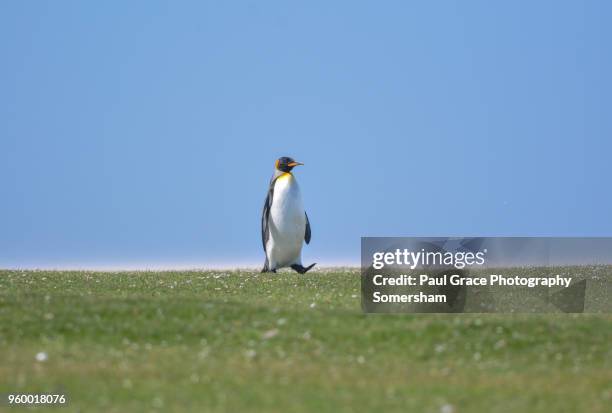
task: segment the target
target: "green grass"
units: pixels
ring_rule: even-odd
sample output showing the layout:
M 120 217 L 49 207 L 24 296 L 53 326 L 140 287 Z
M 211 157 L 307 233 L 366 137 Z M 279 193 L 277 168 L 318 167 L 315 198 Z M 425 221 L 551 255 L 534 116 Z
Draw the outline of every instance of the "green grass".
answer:
M 352 270 L 332 270 L 300 276 L 294 273 L 263 275 L 247 272 L 129 272 L 120 273 L 0 271 L 0 393 L 65 392 L 69 398 L 69 407 L 53 411 L 115 412 L 142 411 L 247 412 L 251 411 L 332 412 L 404 411 L 431 412 L 605 412 L 612 403 L 612 315 L 364 315 L 360 309 L 359 272 Z M 49 355 L 43 363 L 35 360 L 38 351 Z

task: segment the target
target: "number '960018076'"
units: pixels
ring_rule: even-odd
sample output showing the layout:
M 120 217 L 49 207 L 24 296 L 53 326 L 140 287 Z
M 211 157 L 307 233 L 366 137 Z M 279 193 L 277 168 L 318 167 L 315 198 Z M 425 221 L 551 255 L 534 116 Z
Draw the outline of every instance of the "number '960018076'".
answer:
M 32 394 L 25 394 L 11 393 L 6 395 L 6 399 L 5 400 L 9 406 L 25 405 L 29 406 L 44 405 L 56 405 L 60 406 L 62 405 L 66 405 L 67 401 L 66 395 L 62 394 L 48 394 L 44 393 Z

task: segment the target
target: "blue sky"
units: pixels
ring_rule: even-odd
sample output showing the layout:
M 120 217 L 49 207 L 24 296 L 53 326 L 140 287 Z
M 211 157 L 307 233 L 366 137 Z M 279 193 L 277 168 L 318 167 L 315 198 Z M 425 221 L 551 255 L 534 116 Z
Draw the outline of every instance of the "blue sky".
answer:
M 283 2 L 0 2 L 0 190 L 0 267 L 126 266 L 251 264 L 263 262 L 259 230 L 260 213 L 275 158 L 288 154 L 307 165 L 296 171 L 313 229 L 313 241 L 304 251 L 304 261 L 326 263 L 359 262 L 360 236 L 402 236 L 497 235 L 612 236 L 611 154 L 612 150 L 612 25 L 612 5 L 605 1 L 429 2 Z

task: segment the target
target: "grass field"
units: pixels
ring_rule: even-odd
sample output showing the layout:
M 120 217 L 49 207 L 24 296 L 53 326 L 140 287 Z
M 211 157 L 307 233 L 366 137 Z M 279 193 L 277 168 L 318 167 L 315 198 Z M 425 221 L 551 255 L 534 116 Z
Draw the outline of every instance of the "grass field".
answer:
M 329 270 L 300 276 L 294 273 L 262 275 L 246 271 L 226 272 L 125 272 L 121 273 L 0 271 L 0 393 L 65 392 L 70 404 L 59 411 L 108 412 L 147 411 L 247 412 L 251 411 L 332 412 L 406 411 L 427 412 L 609 412 L 612 401 L 612 315 L 364 315 L 360 308 L 359 272 L 354 270 Z

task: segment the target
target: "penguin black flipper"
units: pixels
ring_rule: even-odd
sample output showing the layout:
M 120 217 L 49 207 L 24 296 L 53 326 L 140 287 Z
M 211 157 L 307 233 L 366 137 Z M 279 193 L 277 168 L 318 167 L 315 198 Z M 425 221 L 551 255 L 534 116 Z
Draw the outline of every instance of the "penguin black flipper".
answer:
M 269 237 L 270 232 L 269 229 L 269 223 L 270 211 L 273 199 L 274 187 L 275 179 L 271 180 L 269 188 L 262 212 L 261 225 L 261 231 L 262 241 L 264 252 L 267 252 L 266 247 Z
M 308 217 L 305 211 L 306 223 L 305 235 L 304 239 L 307 245 L 309 243 L 311 239 L 311 229 Z
M 269 224 L 270 210 L 272 205 L 274 190 L 275 179 L 273 178 L 270 183 L 269 189 L 267 194 L 262 213 L 261 224 L 261 232 L 263 248 L 266 255 L 264 266 L 261 271 L 262 273 L 271 272 L 276 272 L 276 269 L 269 268 L 269 264 L 267 254 L 266 246 L 269 239 L 270 230 L 269 229 Z

